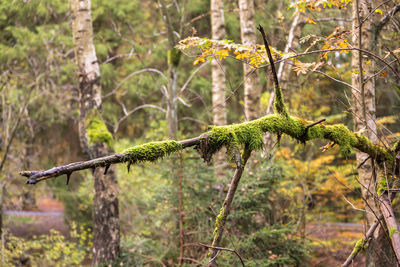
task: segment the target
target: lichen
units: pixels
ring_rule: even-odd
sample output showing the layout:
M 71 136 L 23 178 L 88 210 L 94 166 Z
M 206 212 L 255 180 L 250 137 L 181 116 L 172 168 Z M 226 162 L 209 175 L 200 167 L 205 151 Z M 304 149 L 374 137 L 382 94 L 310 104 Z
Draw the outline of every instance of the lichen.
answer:
M 107 144 L 108 147 L 112 147 L 113 143 L 113 139 L 112 135 L 108 130 L 100 114 L 97 109 L 92 109 L 94 110 L 89 111 L 85 119 L 86 133 L 88 137 L 89 145 L 92 145 L 96 143 L 103 143 Z
M 145 144 L 137 146 L 132 147 L 125 150 L 121 153 L 125 155 L 125 161 L 129 164 L 134 164 L 138 162 L 148 161 L 153 162 L 160 158 L 162 158 L 172 153 L 182 149 L 182 145 L 174 140 L 170 140 L 168 141 L 152 142 Z

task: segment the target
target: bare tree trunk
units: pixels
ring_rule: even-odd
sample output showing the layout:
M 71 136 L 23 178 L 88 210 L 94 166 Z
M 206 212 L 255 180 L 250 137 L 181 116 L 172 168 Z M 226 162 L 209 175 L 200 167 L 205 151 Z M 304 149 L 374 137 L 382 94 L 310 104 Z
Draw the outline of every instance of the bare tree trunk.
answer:
M 224 63 L 216 58 L 214 58 L 211 63 L 212 65 L 212 102 L 213 120 L 213 124 L 218 126 L 227 124 L 226 113 L 225 86 L 225 68 Z M 223 0 L 211 0 L 211 17 L 212 39 L 219 40 L 224 39 L 225 33 L 224 13 L 223 6 Z M 213 162 L 214 166 L 214 173 L 217 178 L 221 179 L 225 177 L 224 170 L 223 166 L 225 162 L 225 151 L 218 151 L 214 156 Z
M 168 77 L 167 100 L 167 108 L 166 117 L 168 128 L 168 135 L 171 140 L 177 139 L 178 129 L 178 89 L 177 85 L 178 75 L 178 71 L 181 55 L 181 51 L 175 48 L 176 43 L 174 26 L 166 6 L 165 0 L 160 0 L 159 3 L 165 26 L 167 30 L 168 44 L 167 60 L 168 64 Z M 183 177 L 182 154 L 178 153 L 178 160 L 180 161 L 178 170 L 174 167 L 177 165 L 176 159 L 172 159 L 171 174 L 178 177 L 177 183 L 178 189 L 178 208 L 179 226 L 178 224 L 179 232 L 179 251 L 178 266 L 183 265 L 184 251 L 184 224 L 183 201 Z
M 260 110 L 260 98 L 261 90 L 258 72 L 250 67 L 249 65 L 244 63 L 243 65 L 244 81 L 244 104 L 245 114 L 246 120 L 253 120 L 259 117 Z M 254 0 L 239 0 L 240 17 L 241 39 L 243 44 L 251 46 L 255 46 L 256 42 L 256 38 L 255 29 L 256 31 L 255 23 Z
M 91 158 L 99 157 L 107 155 L 113 151 L 112 146 L 112 136 L 106 126 L 100 113 L 101 103 L 101 92 L 100 73 L 93 41 L 93 32 L 91 14 L 91 4 L 90 0 L 71 0 L 72 20 L 72 25 L 75 55 L 78 67 L 80 84 L 80 107 L 79 134 L 81 146 L 85 153 Z M 118 193 L 117 177 L 115 167 L 111 166 L 106 172 L 103 168 L 99 167 L 94 170 L 94 225 L 93 248 L 93 257 L 92 264 L 97 265 L 115 260 L 119 255 L 120 228 L 119 224 Z
M 355 88 L 359 88 L 360 93 L 352 91 L 354 131 L 361 131 L 363 135 L 367 136 L 372 142 L 377 143 L 377 137 L 375 96 L 375 79 L 370 79 L 364 84 L 365 78 L 373 75 L 374 61 L 371 59 L 369 64 L 364 64 L 369 58 L 363 56 L 361 52 L 352 52 L 352 84 Z M 358 174 L 361 184 L 362 194 L 367 203 L 365 209 L 366 209 L 367 229 L 373 224 L 376 218 L 374 214 L 379 215 L 379 208 L 375 201 L 376 192 L 375 185 L 376 181 L 374 173 L 374 165 L 371 159 L 367 160 L 368 155 L 357 151 L 356 156 L 358 165 L 365 161 L 358 170 Z M 354 46 L 367 50 L 371 50 L 372 36 L 372 26 L 371 17 L 360 24 L 372 9 L 372 0 L 358 0 L 353 2 L 353 42 Z M 393 257 L 393 252 L 384 235 L 385 230 L 380 225 L 373 235 L 371 242 L 367 249 L 367 266 L 391 266 Z
M 167 30 L 168 44 L 167 60 L 168 64 L 168 72 L 167 105 L 167 111 L 166 116 L 168 127 L 168 134 L 170 139 L 175 139 L 178 131 L 178 90 L 177 86 L 178 72 L 178 67 L 180 62 L 181 52 L 175 46 L 176 44 L 174 27 L 171 20 L 170 14 L 168 11 L 164 0 L 160 0 L 159 3 L 165 26 Z
M 287 42 L 283 53 L 287 53 L 298 46 L 298 40 L 300 36 L 301 31 L 301 27 L 299 25 L 299 21 L 300 23 L 302 16 L 303 18 L 302 12 L 298 12 L 294 18 L 291 25 L 289 30 Z M 288 64 L 284 61 L 282 61 L 279 66 L 277 74 L 280 85 L 283 90 L 288 89 L 288 85 L 290 73 L 293 64 Z M 273 104 L 275 95 L 272 89 L 266 113 L 271 115 L 273 112 Z

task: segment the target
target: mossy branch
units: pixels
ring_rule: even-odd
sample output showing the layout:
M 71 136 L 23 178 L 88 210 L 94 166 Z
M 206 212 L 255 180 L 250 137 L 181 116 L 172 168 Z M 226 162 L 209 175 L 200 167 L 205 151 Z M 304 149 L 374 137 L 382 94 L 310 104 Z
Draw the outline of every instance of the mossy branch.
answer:
M 134 164 L 145 161 L 154 161 L 177 151 L 190 147 L 197 147 L 205 160 L 209 161 L 214 153 L 223 147 L 227 147 L 232 154 L 229 156 L 234 158 L 237 150 L 241 146 L 246 146 L 251 150 L 259 150 L 263 148 L 263 133 L 268 132 L 280 135 L 285 134 L 303 143 L 310 140 L 317 139 L 327 139 L 339 145 L 342 154 L 347 155 L 354 148 L 369 155 L 379 163 L 384 161 L 388 164 L 394 163 L 394 155 L 382 147 L 374 144 L 366 137 L 362 136 L 351 131 L 343 124 L 327 125 L 321 123 L 308 127 L 314 122 L 291 116 L 286 116 L 278 114 L 273 114 L 248 122 L 224 126 L 214 126 L 207 132 L 197 137 L 190 139 L 178 141 L 173 141 L 153 142 L 129 148 L 120 153 L 87 161 L 73 163 L 66 165 L 57 167 L 44 171 L 23 171 L 20 174 L 28 178 L 27 183 L 34 184 L 40 181 L 66 174 L 68 177 L 72 172 L 87 169 L 94 169 L 98 167 L 106 167 L 112 164 L 123 163 Z
M 342 267 L 346 267 L 350 265 L 361 250 L 363 250 L 372 236 L 377 227 L 380 225 L 380 221 L 383 219 L 383 215 L 381 215 L 377 218 L 379 219 L 373 223 L 367 232 L 364 238 L 362 238 L 356 242 L 356 243 L 351 253 L 344 263 L 343 263 Z

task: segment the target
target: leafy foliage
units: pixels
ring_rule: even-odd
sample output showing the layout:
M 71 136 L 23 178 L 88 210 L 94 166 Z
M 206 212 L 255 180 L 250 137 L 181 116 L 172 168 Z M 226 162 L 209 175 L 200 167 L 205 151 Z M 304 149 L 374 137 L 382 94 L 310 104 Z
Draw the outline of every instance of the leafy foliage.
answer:
M 3 263 L 9 266 L 13 265 L 17 266 L 24 262 L 28 262 L 32 266 L 75 266 L 80 265 L 90 254 L 92 233 L 83 227 L 78 228 L 75 223 L 72 222 L 70 236 L 71 240 L 67 240 L 64 236 L 55 230 L 51 230 L 49 235 L 42 235 L 29 240 L 10 235 L 6 235 L 7 242 L 3 251 Z

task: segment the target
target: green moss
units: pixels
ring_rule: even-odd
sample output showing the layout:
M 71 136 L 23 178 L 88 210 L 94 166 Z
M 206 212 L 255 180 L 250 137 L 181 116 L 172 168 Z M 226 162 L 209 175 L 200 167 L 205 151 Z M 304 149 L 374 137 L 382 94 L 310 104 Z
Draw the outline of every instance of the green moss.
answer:
M 397 152 L 398 152 L 399 149 L 400 151 L 400 141 L 396 141 L 391 150 Z
M 361 250 L 363 250 L 366 244 L 366 240 L 363 239 L 365 238 L 361 238 L 361 239 L 357 241 L 351 254 L 351 256 L 353 256 L 359 252 Z
M 357 143 L 357 139 L 355 136 L 345 125 L 341 124 L 337 124 L 337 125 L 328 126 L 326 127 L 325 138 L 331 139 L 332 140 L 340 146 L 340 152 L 345 156 L 349 154 L 350 154 L 352 147 L 353 146 Z
M 279 114 L 280 114 L 286 117 L 290 117 L 289 116 L 286 106 L 284 102 L 284 99 L 281 88 L 279 86 L 275 86 L 274 91 L 275 91 L 275 95 L 274 108 L 276 113 Z
M 182 145 L 174 140 L 169 140 L 171 141 L 152 142 L 145 144 L 137 146 L 132 147 L 127 149 L 122 152 L 126 158 L 126 160 L 129 164 L 133 164 L 144 161 L 149 161 L 153 162 L 160 158 L 182 149 Z
M 354 133 L 342 124 L 330 125 L 318 124 L 307 128 L 307 126 L 313 122 L 291 116 L 287 117 L 281 114 L 274 114 L 265 116 L 259 119 L 247 122 L 225 126 L 214 126 L 207 132 L 201 136 L 197 149 L 199 150 L 206 162 L 209 162 L 213 154 L 223 147 L 227 147 L 228 158 L 232 159 L 240 148 L 246 147 L 249 151 L 263 149 L 263 133 L 268 132 L 279 135 L 286 134 L 299 141 L 304 142 L 315 139 L 326 139 L 332 141 L 340 146 L 340 150 L 343 155 L 348 155 L 354 147 L 357 149 L 368 154 L 379 163 L 385 161 L 389 164 L 394 161 L 394 156 L 383 148 L 374 144 L 367 138 Z M 127 149 L 123 152 L 128 158 L 125 160 L 133 164 L 139 161 L 153 161 L 175 151 L 182 149 L 181 145 L 175 141 L 165 141 L 163 142 L 155 142 Z
M 91 145 L 97 143 L 106 143 L 108 147 L 112 147 L 113 143 L 113 139 L 112 135 L 108 130 L 100 114 L 97 109 L 92 109 L 94 110 L 89 111 L 85 119 L 86 133 L 88 137 L 89 141 L 89 145 Z
M 226 218 L 225 209 L 223 204 L 223 207 L 221 207 L 219 215 L 216 218 L 215 225 L 215 229 L 213 233 L 214 237 L 214 240 L 216 240 L 216 237 L 218 233 L 223 222 Z
M 376 189 L 377 195 L 379 196 L 385 191 L 388 189 L 387 183 L 385 178 L 384 177 L 382 178 L 377 182 Z
M 206 162 L 210 162 L 209 161 L 214 153 L 223 147 L 227 147 L 228 159 L 235 159 L 235 151 L 239 151 L 239 146 L 246 146 L 250 150 L 259 150 L 263 148 L 263 132 L 259 124 L 252 122 L 245 123 L 239 124 L 235 124 L 227 126 L 216 126 L 212 127 L 210 131 L 203 135 L 199 149 L 202 155 Z

